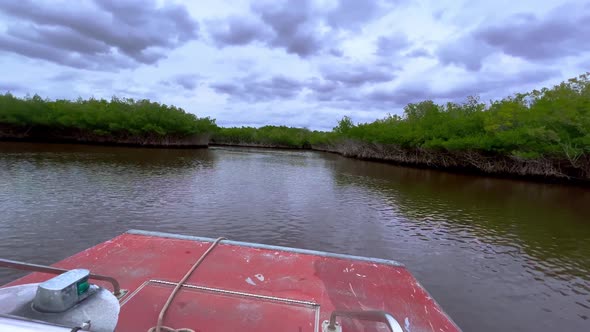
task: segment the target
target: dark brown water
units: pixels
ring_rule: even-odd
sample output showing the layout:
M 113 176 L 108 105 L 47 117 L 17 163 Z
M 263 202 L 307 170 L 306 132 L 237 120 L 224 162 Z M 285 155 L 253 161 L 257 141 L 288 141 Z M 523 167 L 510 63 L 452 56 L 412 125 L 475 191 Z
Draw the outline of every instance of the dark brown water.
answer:
M 503 180 L 397 167 L 390 165 L 354 160 L 324 153 L 231 148 L 212 148 L 208 150 L 166 150 L 13 143 L 0 143 L 0 257 L 49 264 L 133 228 L 212 237 L 225 236 L 231 239 L 393 259 L 403 262 L 465 331 L 590 331 L 590 189 Z M 0 284 L 21 275 L 0 269 Z

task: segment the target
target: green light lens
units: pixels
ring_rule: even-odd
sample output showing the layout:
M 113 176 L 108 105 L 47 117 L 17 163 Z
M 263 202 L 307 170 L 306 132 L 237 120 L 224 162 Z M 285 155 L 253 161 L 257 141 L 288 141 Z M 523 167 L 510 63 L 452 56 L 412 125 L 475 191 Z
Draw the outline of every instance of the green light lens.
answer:
M 78 295 L 81 295 L 88 291 L 89 287 L 88 279 L 83 279 L 77 283 L 77 291 Z

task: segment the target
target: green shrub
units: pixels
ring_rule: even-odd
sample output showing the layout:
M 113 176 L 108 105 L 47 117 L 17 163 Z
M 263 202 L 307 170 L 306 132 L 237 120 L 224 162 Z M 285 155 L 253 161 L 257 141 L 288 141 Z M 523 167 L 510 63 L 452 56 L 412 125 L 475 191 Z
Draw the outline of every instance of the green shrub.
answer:
M 138 100 L 113 98 L 109 101 L 93 99 L 85 100 L 79 99 L 75 101 L 63 100 L 45 100 L 36 95 L 32 97 L 19 98 L 7 93 L 0 96 L 0 123 L 20 126 L 47 127 L 57 129 L 82 129 L 101 135 L 106 135 L 124 132 L 135 134 L 146 134 L 184 136 L 215 131 L 217 127 L 214 120 L 209 118 L 198 118 L 193 114 L 187 113 L 182 109 L 146 100 Z
M 590 72 L 562 83 L 550 89 L 546 88 L 505 98 L 486 105 L 474 97 L 468 97 L 466 102 L 461 104 L 453 103 L 438 105 L 431 101 L 410 104 L 405 107 L 403 116 L 391 116 L 369 123 L 354 125 L 348 117 L 343 118 L 331 133 L 322 136 L 323 140 L 354 139 L 374 143 L 393 144 L 408 148 L 423 148 L 450 151 L 472 150 L 482 152 L 516 156 L 529 159 L 543 157 L 574 158 L 590 153 Z

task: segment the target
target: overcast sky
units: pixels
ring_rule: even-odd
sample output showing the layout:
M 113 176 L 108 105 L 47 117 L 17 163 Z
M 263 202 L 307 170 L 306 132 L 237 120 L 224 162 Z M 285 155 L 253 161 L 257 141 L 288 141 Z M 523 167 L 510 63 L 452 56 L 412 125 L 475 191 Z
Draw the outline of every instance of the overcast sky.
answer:
M 114 95 L 174 104 L 200 116 L 212 116 L 223 126 L 281 124 L 329 130 L 345 114 L 357 122 L 372 121 L 389 113 L 400 114 L 407 103 L 430 99 L 437 101 L 463 101 L 467 95 L 479 95 L 484 101 L 553 84 L 590 70 L 590 5 L 589 1 L 495 0 L 464 1 L 450 0 L 354 0 L 184 1 L 114 0 L 74 1 L 0 0 L 0 92 L 10 91 L 15 95 L 36 94 L 51 98 L 109 98 Z

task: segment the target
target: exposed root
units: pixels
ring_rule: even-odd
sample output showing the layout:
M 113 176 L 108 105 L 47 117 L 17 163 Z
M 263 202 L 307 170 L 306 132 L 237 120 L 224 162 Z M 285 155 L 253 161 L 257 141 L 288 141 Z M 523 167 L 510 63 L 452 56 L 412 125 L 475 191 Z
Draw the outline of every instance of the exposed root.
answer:
M 3 125 L 0 124 L 0 139 L 9 140 L 37 141 L 44 142 L 64 142 L 81 143 L 104 144 L 115 144 L 139 146 L 178 147 L 207 146 L 209 141 L 209 134 L 200 134 L 189 136 L 159 135 L 152 133 L 134 134 L 124 131 L 118 132 L 114 134 L 108 134 L 102 135 L 88 130 L 78 129 L 62 129 L 64 130 L 40 127 L 26 127 Z
M 488 174 L 505 175 L 526 176 L 585 181 L 590 180 L 590 156 L 584 155 L 574 158 L 565 158 L 561 159 L 553 158 L 525 159 L 514 156 L 495 155 L 487 154 L 477 151 L 441 151 L 418 148 L 403 148 L 398 146 L 349 140 L 345 140 L 329 145 L 313 146 L 312 149 L 338 153 L 348 157 L 389 161 L 396 163 L 408 165 L 425 166 L 432 168 L 451 169 L 462 169 L 475 171 Z

